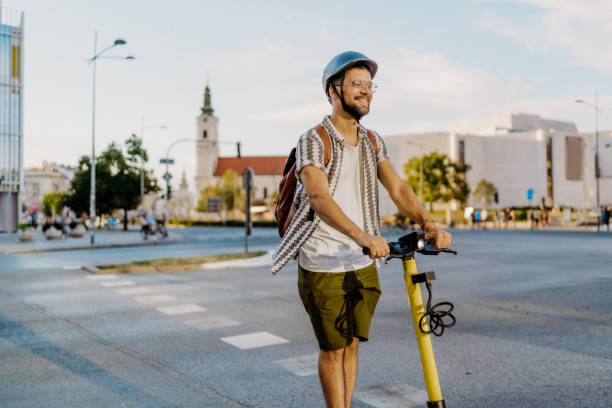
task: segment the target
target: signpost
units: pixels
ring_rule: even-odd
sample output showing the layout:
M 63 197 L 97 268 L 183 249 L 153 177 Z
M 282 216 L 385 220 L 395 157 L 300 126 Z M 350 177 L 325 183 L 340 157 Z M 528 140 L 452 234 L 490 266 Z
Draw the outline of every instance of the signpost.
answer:
M 248 236 L 251 235 L 252 231 L 251 213 L 250 209 L 251 205 L 251 193 L 253 186 L 254 172 L 250 166 L 244 172 L 242 176 L 243 180 L 243 187 L 245 191 L 246 198 L 245 203 L 245 253 L 248 253 Z

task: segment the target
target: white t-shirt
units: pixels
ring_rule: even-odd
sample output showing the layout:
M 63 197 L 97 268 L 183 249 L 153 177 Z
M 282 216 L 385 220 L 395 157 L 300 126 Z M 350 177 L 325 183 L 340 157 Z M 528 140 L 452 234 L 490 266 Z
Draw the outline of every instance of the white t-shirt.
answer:
M 370 265 L 373 261 L 367 256 L 363 255 L 362 250 L 352 239 L 333 228 L 321 220 L 312 234 L 300 249 L 298 261 L 301 267 L 312 272 L 342 272 L 353 271 Z M 360 170 L 360 143 L 356 146 L 343 145 L 343 153 L 338 184 L 332 196 L 334 200 L 347 217 L 353 221 L 360 229 L 364 228 Z

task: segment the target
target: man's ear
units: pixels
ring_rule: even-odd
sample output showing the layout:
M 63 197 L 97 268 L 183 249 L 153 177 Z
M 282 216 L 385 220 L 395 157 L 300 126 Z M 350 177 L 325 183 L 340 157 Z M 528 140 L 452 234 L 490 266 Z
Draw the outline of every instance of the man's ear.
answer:
M 330 103 L 332 103 L 334 98 L 334 94 L 337 97 L 339 97 L 338 93 L 335 86 L 334 86 L 333 82 L 330 82 L 328 87 L 329 99 Z

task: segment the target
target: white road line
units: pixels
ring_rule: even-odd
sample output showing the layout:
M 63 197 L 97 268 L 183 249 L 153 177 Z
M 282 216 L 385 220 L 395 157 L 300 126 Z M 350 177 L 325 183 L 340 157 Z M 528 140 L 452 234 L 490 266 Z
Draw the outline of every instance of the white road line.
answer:
M 106 287 L 113 287 L 130 286 L 135 285 L 135 283 L 131 281 L 125 280 L 117 280 L 119 281 L 100 282 L 100 285 Z
M 318 372 L 318 359 L 319 353 L 316 353 L 278 360 L 272 362 L 290 371 L 296 375 L 301 376 L 307 376 L 315 374 Z
M 205 330 L 215 328 L 229 327 L 234 326 L 240 325 L 243 323 L 224 317 L 214 317 L 210 318 L 197 320 L 185 321 L 186 324 L 200 330 Z
M 150 296 L 145 296 L 135 297 L 134 300 L 141 303 L 145 304 L 158 303 L 174 301 L 178 300 L 175 297 L 167 295 L 148 295 Z
M 207 310 L 207 309 L 198 305 L 194 304 L 184 304 L 180 305 L 176 305 L 157 307 L 156 309 L 161 312 L 165 314 L 172 315 L 183 314 L 197 312 L 203 312 Z
M 132 287 L 128 288 L 118 289 L 115 292 L 122 295 L 132 295 L 148 293 L 152 292 L 153 291 L 149 288 L 145 287 Z
M 106 280 L 117 279 L 117 276 L 110 274 L 106 274 L 102 275 L 94 275 L 86 276 L 87 279 L 98 281 L 102 280 Z
M 266 332 L 257 332 L 248 334 L 228 337 L 221 338 L 221 340 L 243 350 L 286 343 L 290 341 Z
M 402 408 L 422 406 L 426 404 L 428 397 L 426 391 L 409 385 L 396 382 L 379 384 L 364 388 L 355 391 L 355 398 L 376 408 Z

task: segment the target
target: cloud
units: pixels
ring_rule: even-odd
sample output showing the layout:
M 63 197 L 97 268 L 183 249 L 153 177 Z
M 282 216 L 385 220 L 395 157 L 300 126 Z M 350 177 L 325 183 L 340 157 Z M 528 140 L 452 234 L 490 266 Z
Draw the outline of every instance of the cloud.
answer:
M 302 121 L 306 118 L 311 118 L 314 120 L 318 120 L 324 115 L 328 113 L 329 105 L 325 105 L 324 103 L 312 103 L 314 104 L 309 104 L 292 108 L 254 114 L 252 116 L 255 120 L 270 121 L 283 121 L 287 122 Z
M 381 92 L 377 95 L 379 107 L 387 107 L 400 104 L 415 105 L 426 105 L 431 108 L 442 108 L 464 114 L 468 113 L 481 112 L 491 106 L 503 101 L 515 98 L 534 85 L 515 76 L 502 77 L 480 68 L 462 66 L 450 60 L 442 54 L 431 52 L 420 52 L 397 46 L 393 51 L 383 62 L 385 67 L 379 80 L 382 85 Z
M 608 0 L 585 0 L 581 1 L 565 0 L 512 0 L 516 3 L 520 3 L 539 9 L 542 13 L 526 19 L 527 24 L 511 22 L 499 16 L 493 15 L 487 15 L 487 25 L 503 35 L 522 41 L 528 48 L 538 51 L 560 51 L 569 53 L 573 58 L 576 64 L 612 74 L 612 49 L 605 45 L 612 34 L 612 3 Z

